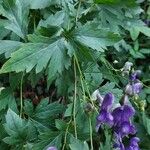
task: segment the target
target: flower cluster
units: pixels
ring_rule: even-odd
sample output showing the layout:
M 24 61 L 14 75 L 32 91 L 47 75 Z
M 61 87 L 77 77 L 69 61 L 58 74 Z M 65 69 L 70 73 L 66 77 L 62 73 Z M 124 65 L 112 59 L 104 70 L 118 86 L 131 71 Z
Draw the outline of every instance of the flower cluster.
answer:
M 130 76 L 130 81 L 127 85 L 125 89 L 125 94 L 129 95 L 130 96 L 139 94 L 143 86 L 142 84 L 138 79 L 139 76 L 141 72 L 139 71 L 141 70 L 137 70 L 133 72 Z
M 125 147 L 123 141 L 123 139 L 129 135 L 134 135 L 136 132 L 135 126 L 131 123 L 131 119 L 135 113 L 135 111 L 133 107 L 127 103 L 123 103 L 125 104 L 119 106 L 112 110 L 111 109 L 113 104 L 114 98 L 113 94 L 111 93 L 107 93 L 109 94 L 106 94 L 103 100 L 99 114 L 97 117 L 97 123 L 96 128 L 97 132 L 98 130 L 101 126 L 101 125 L 106 124 L 110 126 L 113 129 L 115 137 L 115 141 L 114 148 L 118 148 L 120 150 L 137 150 L 139 149 L 138 145 L 139 139 L 136 137 L 129 139 L 130 140 L 129 145 Z
M 119 150 L 139 150 L 138 141 L 139 143 L 139 138 L 134 136 L 136 133 L 136 129 L 134 125 L 132 124 L 131 120 L 135 113 L 135 111 L 131 104 L 129 103 L 128 96 L 138 95 L 142 88 L 142 84 L 138 79 L 140 72 L 141 71 L 134 71 L 130 76 L 130 80 L 128 85 L 126 86 L 123 97 L 121 98 L 123 99 L 117 107 L 113 109 L 113 107 L 114 97 L 112 93 L 107 93 L 104 97 L 100 107 L 99 115 L 97 117 L 97 121 L 96 128 L 97 132 L 102 125 L 106 125 L 110 126 L 113 130 L 114 136 L 115 137 L 114 148 L 118 149 Z M 128 144 L 124 144 L 127 143 L 123 141 L 127 140 L 128 142 Z M 130 138 L 130 135 L 132 135 L 132 138 Z

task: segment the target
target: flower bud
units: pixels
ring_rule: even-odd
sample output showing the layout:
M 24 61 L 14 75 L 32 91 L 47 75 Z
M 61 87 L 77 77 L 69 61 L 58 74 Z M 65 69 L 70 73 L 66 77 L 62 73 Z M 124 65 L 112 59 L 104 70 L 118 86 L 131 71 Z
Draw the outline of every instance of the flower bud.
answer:
M 84 107 L 85 112 L 92 112 L 93 111 L 93 107 L 91 103 L 86 103 Z
M 130 75 L 130 79 L 133 81 L 134 81 L 139 78 L 139 77 L 141 74 L 141 70 L 137 70 L 135 71 Z
M 53 146 L 49 147 L 48 146 L 47 150 L 57 150 L 57 148 Z
M 139 94 L 141 92 L 143 85 L 141 82 L 136 82 L 138 83 L 134 83 L 132 86 L 133 92 L 133 94 Z
M 133 93 L 132 86 L 133 85 L 127 84 L 125 88 L 125 94 L 130 95 L 128 96 L 132 96 Z
M 130 71 L 132 66 L 133 66 L 133 63 L 131 62 L 126 62 L 123 68 L 124 71 Z
M 98 89 L 93 92 L 91 98 L 92 96 L 92 100 L 95 100 L 93 101 L 98 100 L 100 104 L 101 102 L 102 104 L 103 98 L 100 93 Z

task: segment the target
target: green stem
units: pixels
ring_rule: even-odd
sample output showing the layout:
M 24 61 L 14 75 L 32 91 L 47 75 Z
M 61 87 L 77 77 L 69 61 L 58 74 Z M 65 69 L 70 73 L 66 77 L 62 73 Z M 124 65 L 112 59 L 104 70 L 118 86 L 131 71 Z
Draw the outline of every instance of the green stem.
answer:
M 75 54 L 74 55 L 76 62 L 80 75 L 81 84 L 84 95 L 84 101 L 86 96 L 85 93 L 84 83 L 85 81 L 87 91 L 91 102 L 93 106 L 94 109 L 95 107 L 96 112 L 99 113 L 92 100 L 89 89 L 86 82 L 83 77 L 83 73 L 82 72 L 77 58 Z
M 77 58 L 75 54 L 74 53 L 74 57 L 79 71 L 80 75 L 80 80 L 83 93 L 83 97 L 84 95 L 83 99 L 85 100 L 85 98 L 86 98 L 84 85 L 82 72 L 80 68 L 80 66 Z
M 81 4 L 81 0 L 79 0 L 79 4 L 77 10 L 75 21 L 76 25 L 77 24 L 79 12 Z
M 22 117 L 23 107 L 23 94 L 22 96 L 23 90 L 23 81 L 24 73 L 23 73 L 21 78 L 20 85 L 20 117 Z
M 77 133 L 76 120 L 76 109 L 77 95 L 77 77 L 76 70 L 75 57 L 74 59 L 74 75 L 75 79 L 74 88 L 75 89 L 74 94 L 73 108 L 73 115 L 74 125 L 75 137 L 77 140 Z
M 67 141 L 67 136 L 70 125 L 70 124 L 72 120 L 72 117 L 69 122 L 65 132 L 64 143 L 62 149 L 63 150 L 65 150 L 65 148 Z
M 91 150 L 93 150 L 93 142 L 92 133 L 93 135 L 92 130 L 92 122 L 90 117 L 89 115 L 89 119 L 90 131 L 90 138 Z

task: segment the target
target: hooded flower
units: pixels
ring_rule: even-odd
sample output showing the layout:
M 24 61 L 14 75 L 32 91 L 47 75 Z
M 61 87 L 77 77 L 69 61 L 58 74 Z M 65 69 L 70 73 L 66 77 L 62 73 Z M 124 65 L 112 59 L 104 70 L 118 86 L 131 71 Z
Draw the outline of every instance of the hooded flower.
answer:
M 128 105 L 125 105 L 118 107 L 114 109 L 112 113 L 114 120 L 114 125 L 118 126 L 119 125 L 124 122 L 129 122 L 131 116 L 132 117 L 134 115 L 135 111 L 133 107 Z
M 131 133 L 133 136 L 136 132 L 135 126 L 132 124 L 131 123 L 131 118 L 135 113 L 135 112 L 134 108 L 126 103 L 123 103 L 122 106 L 115 108 L 112 113 L 114 119 L 114 123 L 113 127 L 115 136 L 115 141 L 114 148 L 117 148 L 119 150 L 138 150 L 140 149 L 136 149 L 134 148 L 138 147 L 138 143 L 137 146 L 133 146 L 137 144 L 136 140 L 134 143 L 134 140 L 130 140 L 130 142 L 129 146 L 125 146 L 123 141 L 124 137 L 128 137 Z
M 143 86 L 141 82 L 135 82 L 137 83 L 127 84 L 125 89 L 125 93 L 130 96 L 137 94 L 139 94 L 141 91 Z
M 134 137 L 130 139 L 130 143 L 129 146 L 124 150 L 140 150 L 138 143 L 139 143 L 140 139 L 138 137 Z
M 129 140 L 129 145 L 125 146 L 123 143 L 122 138 L 117 135 L 115 135 L 115 143 L 113 147 L 118 150 L 140 150 L 138 143 L 139 143 L 140 139 L 138 137 L 134 137 Z
M 141 91 L 143 86 L 141 82 L 136 82 L 138 83 L 134 83 L 132 86 L 133 94 L 139 94 Z
M 106 110 L 110 109 L 114 101 L 114 97 L 112 93 L 107 93 L 109 94 L 106 94 L 103 100 L 101 107 L 102 110 Z
M 132 74 L 131 72 L 130 79 L 132 81 L 136 81 L 139 77 L 141 75 L 141 71 L 139 70 L 134 71 Z
M 135 127 L 129 122 L 123 122 L 120 126 L 120 128 L 118 128 L 118 131 L 121 137 L 123 137 L 130 134 L 135 134 L 136 132 Z
M 124 143 L 123 145 L 122 138 L 120 137 L 121 136 L 115 133 L 114 134 L 115 138 L 115 142 L 113 147 L 118 150 L 118 149 L 121 150 L 125 150 Z
M 114 99 L 114 97 L 112 93 L 107 93 L 109 94 L 106 94 L 103 100 L 101 107 L 101 109 L 98 116 L 97 115 L 97 120 L 96 131 L 98 131 L 98 130 L 102 123 L 103 124 L 107 124 L 111 126 L 113 125 L 113 117 L 110 111 L 110 109 L 113 103 Z

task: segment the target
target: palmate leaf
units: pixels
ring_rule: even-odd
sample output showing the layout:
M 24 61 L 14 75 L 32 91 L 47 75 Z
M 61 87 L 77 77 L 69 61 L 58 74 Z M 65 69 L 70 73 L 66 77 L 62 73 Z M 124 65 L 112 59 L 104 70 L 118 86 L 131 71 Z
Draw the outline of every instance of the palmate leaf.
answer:
M 105 134 L 105 139 L 106 137 L 105 143 L 101 144 L 103 143 L 100 143 L 100 147 L 99 150 L 107 150 L 105 149 L 110 150 L 112 150 L 111 139 L 112 141 L 110 133 L 106 130 L 104 134 Z
M 29 0 L 30 2 L 30 8 L 33 9 L 42 9 L 48 7 L 49 5 L 56 4 L 60 2 L 60 0 L 54 0 L 56 1 L 52 0 L 41 0 L 43 1 L 35 0 Z
M 0 40 L 7 36 L 10 32 L 9 30 L 5 29 L 5 27 L 8 23 L 9 22 L 5 19 L 0 19 Z
M 18 144 L 20 144 L 24 142 L 25 140 L 26 142 L 27 134 L 27 122 L 26 124 L 25 120 L 21 119 L 17 114 L 10 109 L 9 109 L 6 115 L 6 123 L 4 125 L 5 129 L 9 136 L 9 137 L 4 138 L 4 142 L 5 142 L 11 145 Z
M 22 43 L 17 41 L 5 40 L 0 40 L 0 54 L 1 54 L 5 53 L 5 57 L 8 58 L 10 57 L 11 53 L 18 49 L 20 48 L 18 47 L 20 47 Z
M 17 112 L 17 107 L 15 99 L 12 92 L 10 88 L 5 88 L 7 89 L 3 89 L 0 95 L 0 112 L 2 109 L 6 109 L 8 107 Z
M 45 120 L 48 118 L 57 116 L 59 114 L 63 113 L 64 109 L 64 106 L 56 102 L 49 104 L 49 102 L 48 98 L 44 98 L 46 99 L 42 99 L 44 100 L 40 102 L 40 103 L 35 110 L 34 114 L 34 118 L 39 119 L 44 119 L 42 120 L 46 119 Z
M 22 149 L 24 146 L 24 144 L 32 140 L 35 140 L 37 137 L 37 131 L 32 121 L 28 120 L 28 121 L 19 117 L 20 116 L 15 113 L 15 112 L 10 109 L 8 109 L 7 113 L 5 119 L 6 117 L 6 123 L 4 125 L 5 131 L 7 132 L 8 136 L 3 139 L 4 142 L 8 144 L 13 145 L 14 148 L 17 149 Z
M 85 46 L 89 47 L 96 50 L 101 51 L 103 52 L 107 45 L 108 46 L 112 46 L 114 43 L 119 41 L 120 39 L 119 35 L 115 34 L 111 32 L 107 29 L 102 28 L 98 27 L 98 24 L 96 23 L 89 24 L 89 23 L 85 25 L 76 29 L 73 34 L 75 35 L 73 35 L 75 39 L 75 40 L 84 45 Z
M 30 43 L 26 44 L 20 49 L 12 54 L 12 56 L 5 64 L 2 68 L 1 73 L 4 73 L 14 71 L 18 72 L 26 70 L 26 72 L 27 72 L 31 71 L 35 66 L 36 68 L 36 73 L 40 72 L 44 67 L 45 69 L 48 64 L 48 70 L 49 78 L 53 77 L 57 72 L 60 73 L 64 70 L 65 67 L 67 70 L 70 65 L 70 60 L 67 54 L 66 48 L 65 47 L 63 43 L 63 39 L 60 39 L 50 44 L 40 43 Z
M 150 118 L 147 118 L 149 117 L 145 115 L 147 114 L 143 113 L 142 117 L 143 121 L 143 124 L 148 134 L 149 136 L 150 134 Z
M 135 4 L 135 0 L 93 0 L 96 2 L 94 3 L 103 4 L 126 4 L 130 6 L 133 6 L 131 5 Z
M 89 149 L 88 145 L 86 141 L 81 141 L 77 139 L 76 139 L 72 136 L 70 136 L 70 142 L 69 146 L 71 150 L 89 150 Z
M 33 150 L 48 150 L 46 149 L 50 146 L 54 146 L 58 148 L 59 149 L 61 148 L 62 142 L 61 144 L 62 138 L 62 133 L 60 132 L 48 130 L 42 133 L 40 133 L 39 138 L 39 140 L 37 144 L 36 142 L 33 146 Z
M 114 44 L 114 43 L 119 41 L 120 39 L 119 35 L 113 33 L 106 29 L 103 29 L 99 28 L 98 24 L 89 24 L 89 23 L 81 27 L 79 27 L 73 31 L 69 33 L 65 31 L 62 31 L 59 37 L 49 38 L 47 38 L 45 43 L 43 40 L 45 41 L 45 38 L 40 42 L 40 39 L 36 40 L 35 41 L 36 37 L 30 36 L 30 38 L 34 43 L 29 43 L 25 44 L 17 51 L 13 53 L 11 57 L 3 66 L 0 72 L 3 73 L 9 72 L 13 71 L 18 72 L 24 71 L 29 72 L 35 67 L 36 73 L 40 73 L 43 69 L 47 69 L 48 74 L 48 78 L 49 80 L 53 78 L 56 74 L 57 73 L 62 73 L 63 69 L 68 69 L 71 64 L 70 61 L 71 61 L 70 56 L 71 58 L 75 50 L 78 51 L 82 51 L 83 47 L 83 46 L 89 48 L 99 51 L 105 51 L 102 49 L 106 49 L 106 46 L 109 46 Z M 68 39 L 66 41 L 65 38 L 60 38 L 60 36 L 64 36 Z M 72 45 L 68 46 L 69 41 L 70 40 Z M 84 52 L 87 53 L 87 51 Z
M 6 17 L 7 17 L 10 22 L 10 24 L 8 24 L 5 28 L 9 29 L 10 30 L 17 34 L 18 36 L 24 39 L 27 33 L 28 21 L 29 10 L 28 1 L 24 0 L 3 0 L 2 7 L 3 5 L 3 10 L 2 14 Z

